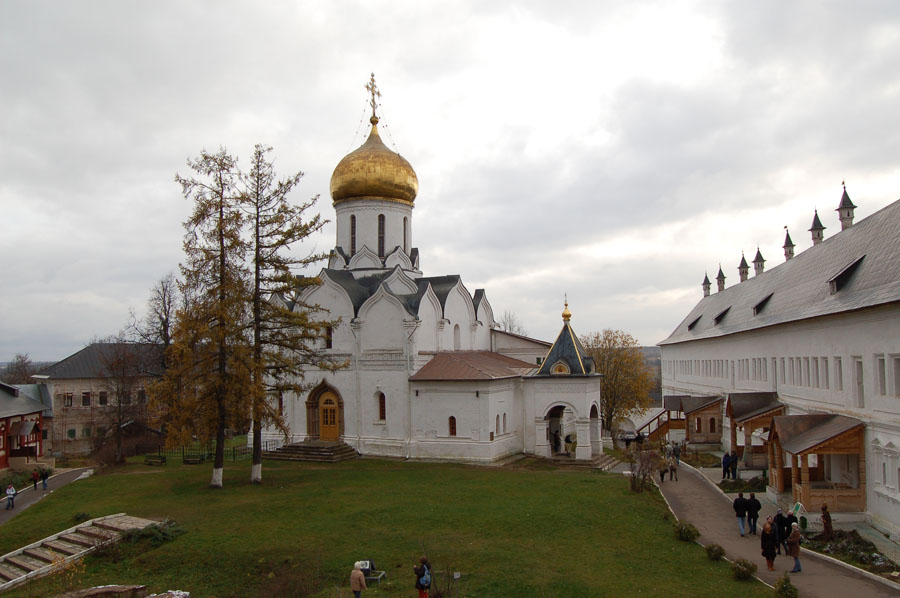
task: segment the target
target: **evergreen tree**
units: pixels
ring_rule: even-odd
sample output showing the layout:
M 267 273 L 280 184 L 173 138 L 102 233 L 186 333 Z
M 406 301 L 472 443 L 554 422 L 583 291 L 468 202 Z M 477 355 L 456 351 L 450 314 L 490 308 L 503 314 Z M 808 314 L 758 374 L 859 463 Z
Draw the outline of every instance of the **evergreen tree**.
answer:
M 169 349 L 168 368 L 161 384 L 155 385 L 154 396 L 166 405 L 171 441 L 187 441 L 194 432 L 215 437 L 215 457 L 210 485 L 221 488 L 223 481 L 225 428 L 245 425 L 247 418 L 245 397 L 251 389 L 249 344 L 247 336 L 249 293 L 245 256 L 247 246 L 241 235 L 244 222 L 237 185 L 239 178 L 236 160 L 222 148 L 218 153 L 201 152 L 200 158 L 188 161 L 194 177 L 175 176 L 185 197 L 194 202 L 193 214 L 185 223 L 186 233 L 184 244 L 185 260 L 181 265 L 183 294 L 191 299 L 178 314 Z
M 340 366 L 321 353 L 315 344 L 325 331 L 336 323 L 323 319 L 311 319 L 322 308 L 299 303 L 297 298 L 304 285 L 315 284 L 314 279 L 294 277 L 291 268 L 304 268 L 324 259 L 324 254 L 312 252 L 298 256 L 290 252 L 291 247 L 321 230 L 326 222 L 317 213 L 304 220 L 305 212 L 315 205 L 317 197 L 296 205 L 288 203 L 288 196 L 304 175 L 301 171 L 279 181 L 268 155 L 273 148 L 257 144 L 254 149 L 249 173 L 242 176 L 242 205 L 248 216 L 248 223 L 251 230 L 249 246 L 253 275 L 251 294 L 252 336 L 252 380 L 251 405 L 253 444 L 251 482 L 261 483 L 262 467 L 262 448 L 261 433 L 263 424 L 273 424 L 286 431 L 280 414 L 268 397 L 289 390 L 300 392 L 306 390 L 305 371 L 309 366 L 332 371 Z

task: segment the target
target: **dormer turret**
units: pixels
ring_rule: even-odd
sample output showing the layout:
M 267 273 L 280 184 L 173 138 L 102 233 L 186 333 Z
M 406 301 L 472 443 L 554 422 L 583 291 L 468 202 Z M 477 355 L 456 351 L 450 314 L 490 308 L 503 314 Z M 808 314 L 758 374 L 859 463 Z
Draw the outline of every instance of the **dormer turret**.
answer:
M 756 255 L 753 261 L 754 269 L 754 275 L 757 276 L 763 273 L 765 260 L 761 254 L 759 247 L 758 246 Z
M 720 264 L 719 270 L 716 278 L 717 280 L 717 290 L 720 292 L 725 289 L 725 281 L 726 277 L 723 272 Z
M 710 295 L 711 283 L 708 277 L 708 274 L 705 273 L 704 279 L 702 283 L 703 295 L 704 297 L 708 297 Z
M 856 207 L 851 201 L 847 192 L 845 184 L 843 184 L 843 193 L 839 206 L 836 210 L 839 214 L 842 229 L 842 231 L 852 226 L 854 217 L 854 211 Z
M 791 239 L 789 232 L 785 226 L 786 234 L 785 241 L 783 247 L 784 251 L 785 261 L 787 261 L 794 257 L 794 248 L 795 246 Z
M 741 261 L 738 267 L 739 275 L 740 282 L 745 282 L 748 278 L 749 270 L 749 266 L 744 256 L 743 251 Z
M 824 231 L 826 227 L 822 225 L 816 210 L 814 216 L 811 228 L 808 230 L 811 232 L 812 240 L 814 246 L 820 243 L 824 240 Z

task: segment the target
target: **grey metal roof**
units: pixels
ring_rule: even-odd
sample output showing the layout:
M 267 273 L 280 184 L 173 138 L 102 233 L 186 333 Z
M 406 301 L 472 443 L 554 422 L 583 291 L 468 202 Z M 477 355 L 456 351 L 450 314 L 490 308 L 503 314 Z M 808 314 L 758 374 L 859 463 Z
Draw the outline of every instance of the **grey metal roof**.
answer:
M 107 369 L 111 361 L 116 358 L 118 351 L 133 351 L 138 359 L 137 370 L 128 375 L 155 376 L 161 375 L 163 362 L 163 346 L 146 343 L 92 343 L 74 354 L 44 369 L 39 373 L 53 379 L 105 378 L 109 377 Z
M 15 386 L 0 382 L 0 418 L 11 417 L 36 413 L 41 413 L 45 410 L 45 406 L 39 401 L 29 396 L 20 389 Z
M 862 421 L 846 416 L 830 414 L 807 414 L 809 415 L 777 416 L 773 418 L 773 425 L 769 437 L 769 441 L 773 439 L 773 434 L 777 435 L 783 449 L 791 454 L 796 455 L 812 450 L 817 446 L 841 434 L 865 425 Z
M 900 201 L 896 201 L 865 219 L 798 254 L 794 258 L 745 281 L 701 299 L 670 335 L 658 344 L 665 345 L 706 338 L 713 338 L 790 322 L 856 310 L 900 301 Z M 833 294 L 830 281 L 857 260 L 859 264 Z M 727 310 L 727 314 L 716 323 L 713 317 Z M 759 310 L 754 310 L 768 295 L 772 295 Z
M 727 409 L 733 419 L 738 422 L 745 421 L 771 410 L 777 409 L 784 406 L 778 400 L 778 394 L 774 392 L 745 392 L 741 393 L 728 393 L 727 398 L 728 402 Z

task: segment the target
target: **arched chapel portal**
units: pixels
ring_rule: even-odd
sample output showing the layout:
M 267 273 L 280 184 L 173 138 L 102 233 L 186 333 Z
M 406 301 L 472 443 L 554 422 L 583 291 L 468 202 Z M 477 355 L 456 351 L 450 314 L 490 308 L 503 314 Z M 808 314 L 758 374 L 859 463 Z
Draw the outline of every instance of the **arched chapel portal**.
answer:
M 307 434 L 309 438 L 329 442 L 337 442 L 344 433 L 344 403 L 338 390 L 323 382 L 311 391 L 306 402 L 307 420 Z

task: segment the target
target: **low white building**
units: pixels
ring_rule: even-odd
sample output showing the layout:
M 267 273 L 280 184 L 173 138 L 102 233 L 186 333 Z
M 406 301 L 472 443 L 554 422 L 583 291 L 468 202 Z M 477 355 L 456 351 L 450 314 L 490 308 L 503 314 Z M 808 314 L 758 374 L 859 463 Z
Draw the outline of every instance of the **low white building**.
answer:
M 900 200 L 853 225 L 853 205 L 845 190 L 838 210 L 843 230 L 826 240 L 818 213 L 811 228 L 813 246 L 794 256 L 794 245 L 788 234 L 785 240 L 785 262 L 767 271 L 759 251 L 754 262 L 756 274 L 750 279 L 744 259 L 739 268 L 740 283 L 726 289 L 720 269 L 718 292 L 710 293 L 709 279 L 703 281 L 704 296 L 662 345 L 663 395 L 725 396 L 723 416 L 734 410 L 734 418 L 725 417 L 722 439 L 725 449 L 734 449 L 750 440 L 750 432 L 757 428 L 755 453 L 769 454 L 770 491 L 784 502 L 803 499 L 812 513 L 825 501 L 833 511 L 862 511 L 876 526 L 900 534 Z
M 336 243 L 327 267 L 317 275 L 319 285 L 301 286 L 297 296 L 283 299 L 286 304 L 320 305 L 327 310 L 322 319 L 339 320 L 322 341 L 321 349 L 338 362 L 346 361 L 350 366 L 336 372 L 310 370 L 305 378 L 316 386 L 303 397 L 288 392 L 278 400 L 289 430 L 287 441 L 344 441 L 362 454 L 488 462 L 521 452 L 551 456 L 554 433 L 577 436 L 576 459 L 587 459 L 600 450 L 600 379 L 569 325 L 570 315 L 566 306 L 562 334 L 555 345 L 498 330 L 492 308 L 483 290 L 469 291 L 459 275 L 425 276 L 421 270 L 419 249 L 413 246 L 412 214 L 419 181 L 409 162 L 383 145 L 373 110 L 370 135 L 363 145 L 340 160 L 331 178 L 331 193 L 336 213 Z M 279 440 L 284 436 L 273 427 L 264 431 L 264 439 Z

